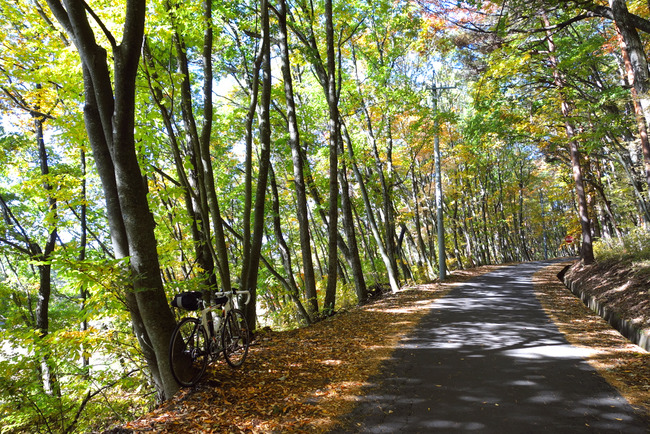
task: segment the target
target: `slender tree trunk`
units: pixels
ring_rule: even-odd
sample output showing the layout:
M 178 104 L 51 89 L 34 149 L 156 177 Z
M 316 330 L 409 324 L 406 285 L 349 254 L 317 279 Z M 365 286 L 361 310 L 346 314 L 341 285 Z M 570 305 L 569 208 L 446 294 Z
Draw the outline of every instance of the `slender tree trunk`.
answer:
M 531 261 L 531 258 L 526 241 L 526 237 L 524 231 L 524 182 L 521 178 L 519 182 L 518 197 L 518 231 L 519 239 L 522 251 L 522 256 L 523 260 L 527 261 Z M 523 177 L 520 169 L 520 176 Z
M 49 330 L 49 305 L 51 296 L 52 284 L 51 266 L 49 262 L 55 247 L 58 231 L 55 223 L 49 230 L 45 246 L 42 250 L 38 244 L 29 242 L 29 248 L 32 252 L 32 259 L 38 261 L 39 279 L 39 294 L 36 309 L 36 328 L 41 338 L 47 337 Z M 44 390 L 49 394 L 59 396 L 61 392 L 58 383 L 56 370 L 51 363 L 48 351 L 41 356 L 41 370 Z M 39 116 L 33 115 L 41 170 L 41 174 L 46 178 L 49 174 L 48 158 L 44 140 L 43 127 L 44 120 Z M 48 208 L 49 219 L 56 221 L 57 201 L 52 195 L 53 188 L 47 180 L 43 184 L 43 188 L 47 192 Z
M 376 221 L 374 213 L 362 175 L 357 165 L 351 140 L 346 129 L 346 142 L 348 149 L 349 160 L 356 178 L 363 200 L 370 228 L 387 271 L 388 276 L 391 289 L 394 292 L 399 290 L 399 285 L 395 277 L 395 273 L 392 269 L 390 260 L 379 231 L 378 225 Z
M 303 305 L 300 299 L 299 292 L 294 276 L 292 265 L 291 254 L 284 238 L 282 231 L 280 217 L 280 205 L 278 189 L 273 169 L 271 166 L 270 173 L 272 200 L 272 210 L 274 234 L 279 246 L 279 249 L 285 271 L 286 279 L 290 287 L 289 296 L 294 303 L 300 317 L 305 324 L 311 324 L 311 317 Z
M 82 200 L 79 217 L 80 225 L 79 253 L 77 261 L 82 262 L 86 260 L 87 240 L 88 227 L 87 222 L 87 180 L 86 182 L 87 173 L 86 154 L 83 148 L 80 150 L 81 180 L 81 194 Z M 79 295 L 81 302 L 81 320 L 80 328 L 83 333 L 88 330 L 88 322 L 85 310 L 87 300 L 90 294 L 85 283 L 82 283 L 80 288 Z M 81 358 L 83 368 L 87 368 L 90 364 L 90 360 L 86 353 L 85 347 L 82 347 L 82 353 Z
M 256 323 L 256 308 L 257 282 L 264 229 L 265 205 L 266 194 L 270 164 L 271 129 L 270 124 L 271 76 L 269 8 L 267 0 L 262 0 L 260 7 L 261 16 L 263 56 L 262 66 L 263 78 L 258 117 L 260 140 L 260 151 L 258 175 L 255 198 L 253 232 L 246 279 L 246 288 L 251 294 L 250 302 L 246 307 L 246 316 L 248 324 L 254 328 Z
M 348 182 L 346 172 L 346 165 L 342 160 L 339 174 L 341 189 L 341 200 L 342 220 L 343 226 L 346 236 L 348 242 L 349 252 L 347 256 L 352 273 L 358 302 L 363 303 L 366 301 L 368 294 L 359 253 L 354 225 L 354 220 Z
M 454 246 L 454 255 L 456 259 L 458 268 L 463 271 L 464 267 L 462 259 L 462 254 L 461 250 L 459 246 L 458 237 L 459 226 L 458 225 L 458 213 L 459 205 L 457 200 L 452 203 L 453 205 L 452 226 Z
M 305 291 L 308 312 L 312 315 L 318 312 L 318 306 L 313 261 L 311 253 L 311 241 L 309 225 L 306 189 L 304 175 L 303 162 L 293 89 L 293 84 L 290 67 L 286 15 L 286 0 L 280 0 L 279 21 L 282 70 L 287 111 L 289 142 L 291 149 L 297 206 L 297 215 L 302 256 Z
M 241 280 L 248 287 L 251 259 L 252 248 L 251 233 L 251 217 L 253 196 L 252 177 L 253 143 L 253 125 L 257 109 L 259 89 L 259 76 L 266 54 L 266 47 L 263 40 L 254 62 L 253 69 L 250 74 L 250 101 L 245 124 L 246 132 L 245 144 L 246 148 L 244 167 L 245 166 L 244 192 L 243 230 L 242 250 L 243 254 L 242 261 Z M 261 3 L 259 7 L 264 7 Z
M 205 227 L 203 223 L 197 189 L 197 180 L 194 171 L 186 173 L 185 160 L 180 146 L 172 116 L 167 107 L 161 89 L 154 84 L 157 77 L 155 70 L 155 62 L 146 39 L 143 48 L 144 59 L 143 64 L 145 74 L 147 78 L 151 95 L 160 112 L 166 131 L 176 170 L 178 181 L 183 188 L 183 193 L 186 211 L 191 220 L 190 229 L 193 241 L 196 262 L 201 269 L 206 271 L 205 283 L 210 286 L 214 268 L 213 254 L 210 248 L 209 236 L 205 235 Z M 193 163 L 193 167 L 197 167 L 194 154 L 189 151 L 190 158 Z
M 391 118 L 385 119 L 387 126 L 387 134 L 388 136 L 386 150 L 386 172 L 385 174 L 376 148 L 374 149 L 376 161 L 378 165 L 382 190 L 382 200 L 385 217 L 385 240 L 388 254 L 391 261 L 391 265 L 396 274 L 395 279 L 399 281 L 397 261 L 397 244 L 395 216 L 393 201 L 391 191 L 393 187 L 390 180 L 392 176 L 392 152 L 393 144 L 391 128 Z
M 419 180 L 416 176 L 416 164 L 412 164 L 411 173 L 412 185 L 413 193 L 415 225 L 417 243 L 420 254 L 425 267 L 427 276 L 432 276 L 434 273 L 434 267 L 432 263 L 422 235 L 422 224 L 420 214 L 420 201 L 421 203 L 419 188 Z
M 639 220 L 646 222 L 650 222 L 650 210 L 648 204 L 648 202 L 644 196 L 643 188 L 643 184 L 637 181 L 639 177 L 629 156 L 629 152 L 621 146 L 616 137 L 610 137 L 610 138 L 614 144 L 614 150 L 622 167 L 624 168 L 628 181 L 632 187 L 636 198 L 637 208 L 640 216 Z
M 192 214 L 196 219 L 194 226 L 197 228 L 198 240 L 196 240 L 197 256 L 199 266 L 204 270 L 206 277 L 205 281 L 210 286 L 216 286 L 215 265 L 216 256 L 212 247 L 210 228 L 210 217 L 207 196 L 208 187 L 203 159 L 201 155 L 201 146 L 198 129 L 193 111 L 193 99 L 190 81 L 189 63 L 187 58 L 185 45 L 180 34 L 176 31 L 173 38 L 175 45 L 178 69 L 183 79 L 181 83 L 181 109 L 189 155 L 193 168 L 187 178 L 191 184 L 186 187 L 192 188 Z M 181 158 L 181 166 L 176 168 L 178 172 L 184 170 L 184 162 Z M 174 136 L 174 130 L 169 130 L 167 135 Z M 172 16 L 174 11 L 168 10 Z
M 579 217 L 582 231 L 581 258 L 585 264 L 592 264 L 594 259 L 590 217 L 589 219 L 587 200 L 582 173 L 581 162 L 581 158 L 573 124 L 570 117 L 572 109 L 564 94 L 565 92 L 565 80 L 559 68 L 557 59 L 555 55 L 556 50 L 552 33 L 547 30 L 547 42 L 549 49 L 549 59 L 553 72 L 554 82 L 560 96 L 561 111 L 565 121 L 565 127 L 569 144 L 570 155 L 574 182 L 577 196 Z M 542 18 L 546 28 L 550 27 L 549 21 L 545 13 Z
M 357 226 L 361 236 L 362 243 L 368 256 L 367 259 L 370 263 L 375 281 L 378 281 L 378 277 L 379 273 L 375 263 L 376 259 L 375 253 L 376 249 L 370 247 L 369 237 L 364 230 L 364 226 L 366 226 L 366 222 L 362 221 L 355 207 L 353 205 L 352 209 Z
M 616 218 L 613 212 L 611 202 L 607 196 L 605 192 L 605 188 L 600 180 L 602 179 L 602 173 L 601 168 L 599 164 L 595 164 L 596 176 L 592 179 L 590 183 L 594 189 L 597 191 L 601 198 L 604 210 L 616 236 L 620 240 L 622 239 L 623 235 L 620 229 Z
M 212 0 L 204 0 L 203 4 L 204 10 L 204 36 L 202 56 L 203 62 L 203 116 L 201 132 L 199 139 L 200 154 L 206 187 L 207 203 L 212 222 L 215 240 L 216 253 L 209 238 L 210 251 L 216 260 L 223 289 L 227 291 L 231 290 L 231 280 L 228 256 L 228 251 L 222 221 L 221 211 L 217 195 L 210 148 L 210 140 L 212 136 L 213 114 L 213 68 L 212 61 L 213 41 Z
M 368 141 L 372 147 L 376 171 L 379 175 L 382 195 L 382 207 L 384 214 L 384 230 L 385 238 L 382 242 L 381 237 L 375 236 L 377 242 L 383 252 L 382 257 L 385 264 L 392 292 L 399 291 L 399 284 L 397 272 L 395 253 L 395 234 L 392 207 L 392 201 L 379 154 L 378 148 L 371 117 L 361 90 L 359 89 L 359 94 L 366 124 L 366 133 L 368 137 Z M 353 48 L 352 52 L 354 61 L 355 71 L 357 63 L 355 57 Z M 352 152 L 351 141 L 348 145 L 349 152 Z M 360 80 L 357 71 L 357 83 L 359 86 Z M 357 181 L 361 184 L 361 178 L 357 175 Z
M 337 280 L 338 246 L 338 156 L 339 142 L 341 135 L 339 118 L 337 85 L 336 74 L 336 63 L 333 19 L 332 0 L 325 0 L 326 43 L 327 47 L 327 83 L 326 94 L 329 110 L 329 202 L 328 225 L 328 274 L 327 285 L 323 308 L 326 313 L 332 313 L 335 307 Z
M 210 151 L 210 141 L 213 123 L 212 92 L 213 83 L 212 62 L 213 31 L 212 20 L 212 2 L 205 0 L 203 4 L 203 23 L 205 27 L 202 52 L 203 68 L 203 114 L 201 130 L 199 130 L 194 112 L 193 96 L 190 87 L 190 74 L 185 45 L 181 35 L 176 31 L 174 38 L 179 69 L 183 77 L 181 88 L 181 106 L 189 147 L 194 168 L 193 173 L 196 180 L 193 184 L 193 198 L 197 203 L 193 214 L 200 215 L 199 227 L 202 240 L 199 246 L 201 250 L 201 266 L 205 271 L 207 284 L 211 287 L 216 287 L 215 261 L 217 265 L 223 290 L 231 290 L 231 282 L 228 255 L 222 223 L 221 213 L 216 191 Z M 212 221 L 216 251 L 213 245 L 210 221 Z

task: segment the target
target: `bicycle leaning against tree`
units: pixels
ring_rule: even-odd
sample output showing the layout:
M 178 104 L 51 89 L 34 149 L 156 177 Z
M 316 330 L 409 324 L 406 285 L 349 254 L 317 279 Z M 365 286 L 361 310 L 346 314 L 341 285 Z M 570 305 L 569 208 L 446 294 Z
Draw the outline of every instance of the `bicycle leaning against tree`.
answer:
M 217 359 L 222 352 L 225 360 L 231 367 L 235 368 L 242 365 L 247 355 L 250 338 L 249 329 L 243 312 L 236 307 L 233 299 L 241 295 L 246 297 L 245 305 L 250 301 L 250 291 L 237 290 L 227 292 L 223 291 L 211 293 L 208 303 L 203 298 L 203 293 L 199 291 L 184 292 L 175 296 L 172 302 L 172 306 L 189 311 L 200 311 L 199 318 L 191 317 L 182 318 L 172 333 L 169 352 L 171 371 L 178 383 L 183 386 L 192 386 L 198 383 L 204 373 L 209 362 Z

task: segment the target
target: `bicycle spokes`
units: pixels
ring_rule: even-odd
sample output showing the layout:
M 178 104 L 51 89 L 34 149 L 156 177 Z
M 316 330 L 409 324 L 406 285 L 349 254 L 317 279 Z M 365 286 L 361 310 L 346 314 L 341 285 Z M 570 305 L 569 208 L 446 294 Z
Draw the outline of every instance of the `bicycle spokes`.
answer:
M 246 357 L 249 344 L 249 340 L 248 329 L 245 318 L 240 310 L 234 309 L 227 315 L 222 336 L 222 342 L 224 349 L 224 355 L 228 364 L 233 367 L 237 367 L 242 365 Z
M 208 361 L 208 342 L 205 330 L 195 318 L 186 318 L 178 324 L 172 335 L 170 347 L 170 362 L 172 374 L 181 385 L 188 386 L 196 384 L 205 371 Z

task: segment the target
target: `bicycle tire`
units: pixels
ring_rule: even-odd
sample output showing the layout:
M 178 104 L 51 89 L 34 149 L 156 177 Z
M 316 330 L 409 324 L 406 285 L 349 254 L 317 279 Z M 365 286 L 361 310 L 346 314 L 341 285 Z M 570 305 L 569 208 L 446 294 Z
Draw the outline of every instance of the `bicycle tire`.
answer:
M 173 376 L 180 385 L 187 387 L 194 386 L 198 382 L 205 372 L 209 359 L 209 341 L 205 330 L 198 319 L 189 317 L 183 319 L 176 327 L 173 332 L 171 337 L 169 354 L 171 371 Z
M 231 367 L 236 368 L 242 365 L 247 355 L 250 341 L 250 334 L 246 319 L 242 312 L 238 309 L 233 309 L 227 314 L 221 336 L 224 356 L 225 360 Z

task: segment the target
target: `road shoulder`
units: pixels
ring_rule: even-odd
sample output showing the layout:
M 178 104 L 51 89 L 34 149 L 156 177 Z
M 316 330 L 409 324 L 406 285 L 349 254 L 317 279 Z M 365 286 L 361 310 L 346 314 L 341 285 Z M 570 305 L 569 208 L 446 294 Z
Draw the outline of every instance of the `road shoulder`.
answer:
M 650 353 L 633 344 L 615 330 L 604 320 L 585 306 L 556 276 L 568 263 L 557 263 L 539 270 L 533 277 L 535 294 L 547 314 L 571 344 L 593 350 L 587 358 L 588 363 L 604 378 L 621 393 L 636 410 L 650 420 Z

